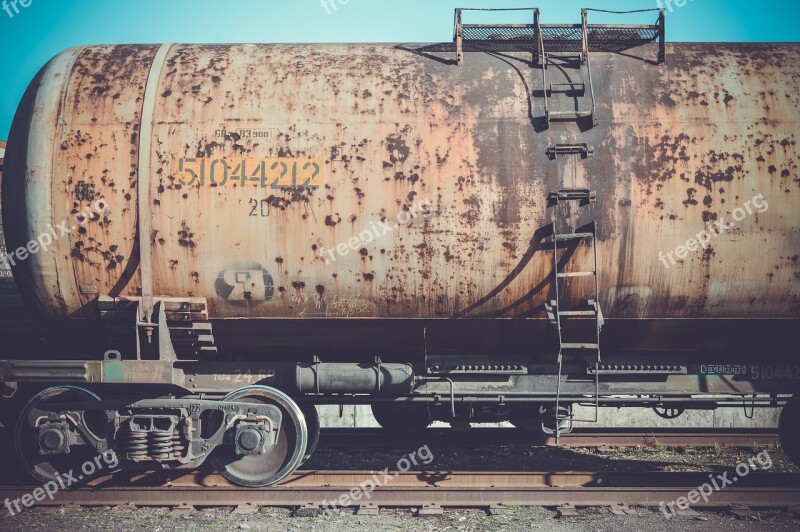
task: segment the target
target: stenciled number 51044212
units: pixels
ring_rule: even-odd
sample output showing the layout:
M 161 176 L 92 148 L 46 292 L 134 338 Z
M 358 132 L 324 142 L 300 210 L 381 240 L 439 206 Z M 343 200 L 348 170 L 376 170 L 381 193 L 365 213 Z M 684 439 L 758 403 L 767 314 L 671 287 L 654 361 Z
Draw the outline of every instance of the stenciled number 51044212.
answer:
M 321 161 L 317 159 L 277 158 L 256 159 L 252 158 L 181 158 L 176 161 L 172 172 L 178 183 L 184 186 L 254 186 L 262 188 L 283 189 L 308 188 L 318 188 L 324 184 L 324 175 Z

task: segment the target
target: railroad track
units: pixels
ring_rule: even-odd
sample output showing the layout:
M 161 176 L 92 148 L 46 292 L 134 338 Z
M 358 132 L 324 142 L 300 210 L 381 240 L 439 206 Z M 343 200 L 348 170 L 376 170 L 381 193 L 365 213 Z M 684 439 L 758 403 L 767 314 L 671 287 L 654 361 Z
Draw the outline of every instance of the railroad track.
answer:
M 186 510 L 196 507 L 235 507 L 252 510 L 261 506 L 292 507 L 311 514 L 371 479 L 378 486 L 368 494 L 347 504 L 367 513 L 376 512 L 382 507 L 417 507 L 421 512 L 436 513 L 447 507 L 476 507 L 498 512 L 510 506 L 563 506 L 567 500 L 573 506 L 654 506 L 676 500 L 709 481 L 709 472 L 583 472 L 435 471 L 392 473 L 392 478 L 366 471 L 298 471 L 280 486 L 262 489 L 236 487 L 212 470 L 185 474 L 163 473 L 119 474 L 96 478 L 84 486 L 59 492 L 54 499 L 35 502 L 37 506 L 99 507 L 169 507 Z M 377 429 L 328 429 L 321 431 L 320 448 L 387 450 L 409 448 L 419 444 L 452 448 L 490 448 L 498 444 L 514 446 L 555 445 L 554 438 L 526 434 L 514 429 L 474 429 L 465 434 L 447 429 L 430 429 L 415 435 L 396 435 Z M 763 447 L 778 440 L 774 431 L 757 429 L 684 429 L 680 431 L 657 429 L 640 430 L 586 428 L 562 437 L 559 445 L 570 447 L 627 446 L 633 445 L 696 446 Z M 754 472 L 733 485 L 712 494 L 707 501 L 701 500 L 692 507 L 722 508 L 746 505 L 752 508 L 790 508 L 800 503 L 800 473 Z M 0 500 L 20 498 L 40 486 L 19 485 L 0 487 Z
M 379 428 L 340 429 L 322 428 L 319 444 L 321 448 L 370 449 L 403 448 L 419 444 L 444 445 L 458 449 L 494 447 L 499 444 L 506 446 L 614 447 L 630 446 L 711 447 L 717 445 L 724 447 L 739 448 L 764 447 L 779 442 L 777 431 L 773 429 L 730 429 L 688 428 L 674 429 L 644 428 L 640 429 L 622 428 L 578 428 L 569 434 L 562 434 L 558 445 L 553 436 L 526 433 L 514 428 L 474 428 L 464 432 L 446 428 L 433 428 L 417 433 L 396 434 Z M 0 423 L 0 437 L 7 434 Z
M 676 500 L 709 481 L 709 473 L 663 472 L 469 472 L 435 471 L 391 473 L 391 479 L 373 471 L 298 471 L 282 485 L 270 488 L 250 489 L 234 486 L 215 473 L 193 473 L 169 478 L 159 474 L 120 475 L 98 478 L 81 488 L 58 492 L 52 501 L 46 498 L 36 506 L 109 507 L 170 507 L 180 509 L 203 507 L 232 507 L 256 509 L 261 506 L 290 507 L 314 511 L 351 493 L 353 489 L 370 481 L 378 485 L 375 489 L 341 505 L 369 512 L 384 507 L 416 507 L 425 512 L 435 513 L 446 507 L 472 507 L 500 511 L 511 506 L 537 506 L 560 507 L 567 501 L 573 506 L 656 506 Z M 791 508 L 800 502 L 800 473 L 753 472 L 729 487 L 711 493 L 709 498 L 690 505 L 697 508 L 723 508 L 740 505 L 752 508 Z M 0 500 L 8 499 L 12 501 L 32 492 L 37 486 L 0 487 Z
M 562 435 L 557 445 L 554 436 L 528 434 L 513 428 L 475 428 L 465 432 L 436 428 L 413 434 L 397 434 L 378 429 L 322 429 L 319 446 L 328 448 L 359 449 L 363 448 L 374 449 L 399 448 L 424 444 L 439 446 L 444 445 L 456 449 L 484 448 L 497 445 L 512 446 L 609 447 L 626 446 L 705 447 L 714 446 L 748 448 L 755 446 L 763 448 L 779 441 L 777 431 L 770 429 L 680 429 L 580 428 L 567 435 Z

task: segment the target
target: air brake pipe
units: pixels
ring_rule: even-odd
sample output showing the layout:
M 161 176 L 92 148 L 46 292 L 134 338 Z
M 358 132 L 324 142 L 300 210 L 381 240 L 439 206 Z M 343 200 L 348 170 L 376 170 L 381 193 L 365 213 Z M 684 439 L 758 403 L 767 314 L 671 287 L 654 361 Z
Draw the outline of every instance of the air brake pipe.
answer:
M 316 363 L 314 364 L 298 364 L 296 372 L 297 391 L 301 393 L 353 393 L 392 396 L 406 395 L 411 393 L 415 380 L 413 367 L 408 364 L 379 363 L 375 364 L 341 363 Z

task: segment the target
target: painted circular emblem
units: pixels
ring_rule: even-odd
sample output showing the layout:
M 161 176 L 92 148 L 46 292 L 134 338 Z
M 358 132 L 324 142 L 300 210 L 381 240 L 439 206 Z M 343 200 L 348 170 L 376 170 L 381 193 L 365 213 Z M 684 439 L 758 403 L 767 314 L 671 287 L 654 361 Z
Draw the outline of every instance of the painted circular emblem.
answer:
M 274 283 L 270 273 L 258 262 L 236 262 L 229 265 L 219 273 L 215 283 L 215 288 L 219 296 L 232 304 L 246 306 L 256 302 L 263 302 L 271 300 L 274 295 Z

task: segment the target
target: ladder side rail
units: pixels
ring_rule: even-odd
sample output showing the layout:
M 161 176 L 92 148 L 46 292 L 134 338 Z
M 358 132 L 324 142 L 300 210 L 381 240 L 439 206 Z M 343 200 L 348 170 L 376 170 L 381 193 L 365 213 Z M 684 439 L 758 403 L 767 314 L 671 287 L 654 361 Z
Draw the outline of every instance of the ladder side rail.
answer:
M 590 95 L 592 121 L 594 122 L 594 117 L 596 110 L 596 105 L 593 87 L 591 69 L 589 57 L 588 28 L 588 10 L 583 7 L 582 12 L 583 54 L 583 61 L 586 65 L 588 82 Z
M 560 408 L 560 396 L 562 375 L 563 359 L 563 344 L 560 314 L 560 305 L 558 267 L 558 241 L 556 237 L 558 233 L 556 219 L 560 212 L 560 203 L 557 196 L 556 198 L 555 213 L 552 225 L 553 243 L 553 279 L 555 291 L 555 314 L 557 326 L 558 340 L 559 345 L 557 358 L 558 368 L 555 411 L 555 422 L 556 420 L 555 433 L 557 443 L 560 435 L 560 426 L 559 422 L 563 419 L 559 414 Z
M 534 8 L 533 13 L 534 45 L 533 64 L 539 64 L 540 54 L 541 29 L 540 27 L 540 12 L 539 8 Z
M 589 60 L 589 53 L 587 50 L 586 55 L 586 76 L 588 80 L 589 86 L 589 97 L 592 103 L 592 112 L 591 116 L 592 118 L 592 122 L 594 122 L 594 114 L 597 109 L 594 98 L 594 86 L 592 83 L 592 66 Z
M 556 312 L 555 311 L 559 344 L 559 352 L 558 359 L 561 360 L 562 348 L 562 332 L 560 316 L 560 298 L 558 282 L 558 246 L 558 242 L 555 236 L 557 232 L 556 222 L 554 220 L 553 225 L 553 277 L 555 285 L 555 290 Z M 556 206 L 557 210 L 560 206 L 557 201 Z
M 586 62 L 588 58 L 589 47 L 588 46 L 588 40 L 587 17 L 587 9 L 583 8 L 581 11 L 581 25 L 582 43 L 581 62 L 582 64 Z
M 544 110 L 546 126 L 549 128 L 550 123 L 549 106 L 547 92 L 547 77 L 546 73 L 549 60 L 546 52 L 544 48 L 544 42 L 540 24 L 539 24 L 537 15 L 537 21 L 536 32 L 538 35 L 538 42 L 542 65 L 542 88 L 544 99 Z
M 595 399 L 594 420 L 591 422 L 597 422 L 599 418 L 599 368 L 601 361 L 600 334 L 600 315 L 599 290 L 598 255 L 597 236 L 597 221 L 592 221 L 592 229 L 593 237 L 592 237 L 594 260 L 594 268 L 595 274 L 594 278 L 595 288 L 594 292 L 595 312 L 595 328 L 597 351 L 597 357 L 595 361 Z
M 456 45 L 457 66 L 462 66 L 464 58 L 463 47 L 463 34 L 462 11 L 461 7 L 455 10 L 454 37 Z
M 582 419 L 570 418 L 574 422 L 585 422 L 596 423 L 599 419 L 599 367 L 601 359 L 600 342 L 599 315 L 599 304 L 598 300 L 599 290 L 597 252 L 597 225 L 595 220 L 592 224 L 592 243 L 594 260 L 595 284 L 595 319 L 596 351 L 597 357 L 595 361 L 595 373 L 594 377 L 595 383 L 594 406 L 594 416 L 591 418 Z
M 661 8 L 659 11 L 658 23 L 658 27 L 659 37 L 658 35 L 659 42 L 658 63 L 660 64 L 665 62 L 665 9 Z

